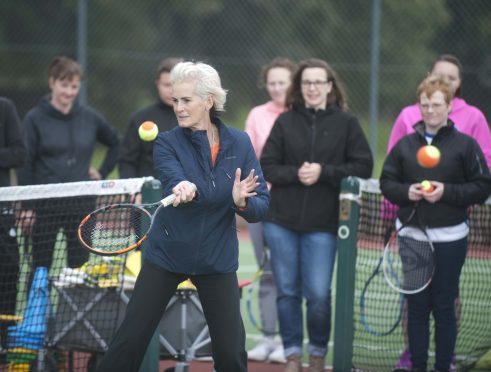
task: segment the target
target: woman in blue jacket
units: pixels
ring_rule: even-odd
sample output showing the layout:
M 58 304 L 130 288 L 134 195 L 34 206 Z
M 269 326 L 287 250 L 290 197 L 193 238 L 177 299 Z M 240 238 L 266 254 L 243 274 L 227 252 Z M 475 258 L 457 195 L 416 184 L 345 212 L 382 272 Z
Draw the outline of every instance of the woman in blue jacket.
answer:
M 99 367 L 98 371 L 137 371 L 149 342 L 165 310 L 179 283 L 189 277 L 197 289 L 210 332 L 215 371 L 247 371 L 247 354 L 245 348 L 245 332 L 240 313 L 240 300 L 236 271 L 238 267 L 238 244 L 235 214 L 239 214 L 249 222 L 258 222 L 265 216 L 269 203 L 269 195 L 259 163 L 247 134 L 223 124 L 217 116 L 218 112 L 224 111 L 226 92 L 222 87 L 218 73 L 210 66 L 202 63 L 181 62 L 173 68 L 171 75 L 173 86 L 173 106 L 180 127 L 159 134 L 154 147 L 154 165 L 163 186 L 164 194 L 176 194 L 175 206 L 167 208 L 157 216 L 149 236 L 149 246 L 145 253 L 145 259 L 123 322 Z

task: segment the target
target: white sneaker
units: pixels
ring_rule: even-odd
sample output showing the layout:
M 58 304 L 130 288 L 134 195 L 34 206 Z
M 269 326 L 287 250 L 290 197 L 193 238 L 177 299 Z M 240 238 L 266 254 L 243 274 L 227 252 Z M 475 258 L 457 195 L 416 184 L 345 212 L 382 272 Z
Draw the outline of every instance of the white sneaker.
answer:
M 265 361 L 268 357 L 275 349 L 277 345 L 273 338 L 263 337 L 258 343 L 255 347 L 248 352 L 248 359 L 256 361 Z
M 270 362 L 277 363 L 286 363 L 286 359 L 284 355 L 284 349 L 282 344 L 280 343 L 281 344 L 277 345 L 273 352 L 270 353 L 268 359 Z

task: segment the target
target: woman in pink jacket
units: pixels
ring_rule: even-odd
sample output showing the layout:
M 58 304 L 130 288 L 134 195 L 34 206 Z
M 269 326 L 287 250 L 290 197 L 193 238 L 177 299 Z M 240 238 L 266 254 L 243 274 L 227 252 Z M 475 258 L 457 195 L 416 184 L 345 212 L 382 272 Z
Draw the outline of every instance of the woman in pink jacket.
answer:
M 474 138 L 478 143 L 486 159 L 488 167 L 491 168 L 491 131 L 484 115 L 479 109 L 465 102 L 462 96 L 462 65 L 458 58 L 452 55 L 444 54 L 435 59 L 430 74 L 441 75 L 447 78 L 452 85 L 454 96 L 451 102 L 451 109 L 448 118 L 454 122 L 456 128 L 460 131 Z M 414 132 L 413 125 L 422 120 L 422 116 L 418 104 L 414 104 L 404 108 L 398 116 L 393 126 L 388 143 L 387 154 L 392 149 L 399 140 L 406 135 Z M 406 312 L 404 315 L 403 324 L 406 349 L 401 356 L 399 362 L 395 365 L 395 370 L 403 371 L 412 369 L 412 365 L 408 345 L 406 326 L 407 325 Z M 395 218 L 396 207 L 385 200 L 382 204 L 382 216 L 387 219 Z M 460 301 L 457 297 L 456 305 L 457 317 L 459 317 L 460 309 Z M 456 370 L 456 361 L 452 360 L 450 371 Z
M 263 336 L 256 346 L 247 353 L 250 360 L 263 361 L 267 359 L 273 362 L 285 362 L 282 343 L 274 339 L 277 325 L 276 290 L 266 248 L 264 243 L 262 223 L 249 223 L 248 228 L 258 265 L 263 265 L 263 273 L 259 283 L 259 307 Z M 295 68 L 294 63 L 285 58 L 277 58 L 261 69 L 261 85 L 265 86 L 270 99 L 269 101 L 252 109 L 249 114 L 246 121 L 245 130 L 249 135 L 256 154 L 259 159 L 265 143 L 278 116 L 285 111 L 285 99 Z
M 485 156 L 488 165 L 491 169 L 491 131 L 484 115 L 479 109 L 466 103 L 462 96 L 462 66 L 459 60 L 453 55 L 444 54 L 437 58 L 432 67 L 431 74 L 442 75 L 449 79 L 454 89 L 454 97 L 451 103 L 451 111 L 448 117 L 455 123 L 455 127 L 460 131 L 474 138 L 479 144 Z M 421 113 L 417 104 L 406 107 L 401 111 L 393 126 L 389 140 L 387 153 L 389 152 L 400 139 L 407 134 L 414 132 L 413 125 L 422 120 Z

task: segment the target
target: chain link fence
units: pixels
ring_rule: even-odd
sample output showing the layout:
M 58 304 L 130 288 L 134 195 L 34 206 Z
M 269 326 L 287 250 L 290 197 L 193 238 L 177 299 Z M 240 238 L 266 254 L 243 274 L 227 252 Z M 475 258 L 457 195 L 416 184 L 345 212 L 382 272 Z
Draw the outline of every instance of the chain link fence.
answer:
M 415 91 L 418 84 L 425 76 L 434 58 L 443 53 L 452 53 L 459 57 L 464 65 L 463 84 L 464 98 L 491 118 L 491 2 L 485 0 L 408 0 L 404 1 L 386 0 L 150 0 L 142 1 L 120 0 L 91 1 L 87 0 L 69 1 L 3 0 L 0 18 L 0 93 L 14 100 L 22 117 L 48 92 L 47 65 L 54 55 L 62 53 L 77 58 L 86 68 L 86 77 L 81 99 L 98 109 L 123 133 L 130 114 L 155 100 L 157 96 L 153 81 L 157 65 L 162 58 L 176 56 L 210 63 L 221 73 L 223 85 L 230 91 L 224 121 L 243 129 L 246 114 L 251 108 L 267 99 L 266 93 L 258 88 L 259 68 L 278 55 L 298 61 L 311 56 L 328 60 L 338 73 L 347 90 L 350 108 L 364 125 L 377 161 L 374 177 L 378 177 L 391 126 L 401 108 L 415 101 Z

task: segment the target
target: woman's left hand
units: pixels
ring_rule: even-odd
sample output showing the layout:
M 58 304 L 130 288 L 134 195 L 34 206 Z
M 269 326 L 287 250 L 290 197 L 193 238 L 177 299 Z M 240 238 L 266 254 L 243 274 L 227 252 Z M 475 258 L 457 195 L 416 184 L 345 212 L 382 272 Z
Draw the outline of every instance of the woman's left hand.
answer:
M 258 194 L 254 191 L 258 184 L 258 176 L 254 176 L 254 170 L 251 170 L 248 176 L 244 180 L 240 181 L 241 175 L 241 169 L 237 168 L 235 175 L 234 186 L 233 184 L 232 195 L 235 205 L 240 208 L 245 208 L 247 204 L 246 199 L 253 196 Z

